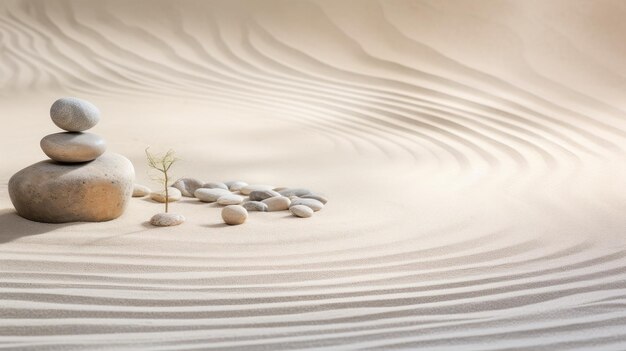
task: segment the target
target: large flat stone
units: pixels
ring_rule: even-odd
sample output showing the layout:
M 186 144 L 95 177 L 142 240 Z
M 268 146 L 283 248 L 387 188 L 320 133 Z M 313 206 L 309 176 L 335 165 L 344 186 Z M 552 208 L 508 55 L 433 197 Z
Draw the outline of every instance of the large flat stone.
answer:
M 117 218 L 123 213 L 132 194 L 134 178 L 134 168 L 130 161 L 121 155 L 110 153 L 106 153 L 91 162 L 76 164 L 59 163 L 51 160 L 41 161 L 23 169 L 11 177 L 8 188 L 11 200 L 18 214 L 27 219 L 40 222 L 56 223 L 71 222 L 94 222 L 105 221 Z

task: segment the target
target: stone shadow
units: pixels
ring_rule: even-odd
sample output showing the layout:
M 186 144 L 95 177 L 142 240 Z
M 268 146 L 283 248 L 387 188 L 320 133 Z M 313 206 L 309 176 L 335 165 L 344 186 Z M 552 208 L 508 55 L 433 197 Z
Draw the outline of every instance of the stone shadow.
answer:
M 61 223 L 57 224 L 36 222 L 25 219 L 19 216 L 15 210 L 11 208 L 0 209 L 0 244 L 13 241 L 22 237 L 47 233 L 64 227 L 72 223 Z

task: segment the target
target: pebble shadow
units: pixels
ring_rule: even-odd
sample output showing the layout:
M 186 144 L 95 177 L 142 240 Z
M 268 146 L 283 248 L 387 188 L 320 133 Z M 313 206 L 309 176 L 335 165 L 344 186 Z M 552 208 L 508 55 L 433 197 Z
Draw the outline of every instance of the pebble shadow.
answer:
M 233 226 L 223 223 L 214 223 L 206 225 L 205 226 L 205 227 L 210 228 L 220 228 L 231 227 Z
M 158 227 L 151 224 L 150 221 L 143 221 L 141 225 L 145 228 L 147 229 L 158 228 Z
M 295 216 L 291 214 L 288 214 L 281 217 L 280 217 L 281 219 L 294 220 L 305 220 L 311 218 L 303 218 Z
M 197 199 L 193 198 L 184 198 L 176 202 L 170 203 L 173 204 L 179 203 L 181 204 L 200 205 L 207 205 L 210 203 L 203 202 Z

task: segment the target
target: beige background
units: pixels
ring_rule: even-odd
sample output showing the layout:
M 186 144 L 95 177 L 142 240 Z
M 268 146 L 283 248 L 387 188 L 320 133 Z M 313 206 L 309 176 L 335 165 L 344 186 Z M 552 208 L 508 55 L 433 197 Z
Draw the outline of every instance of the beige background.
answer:
M 626 347 L 625 194 L 626 100 L 626 2 L 617 1 L 118 1 L 2 1 L 0 10 L 0 348 L 121 349 L 384 349 L 388 348 L 469 349 L 622 349 Z M 134 162 L 138 182 L 152 186 L 142 151 L 175 149 L 181 160 L 173 173 L 213 181 L 240 179 L 255 183 L 307 187 L 326 194 L 331 202 L 311 219 L 296 219 L 285 213 L 252 213 L 244 226 L 225 227 L 215 206 L 184 199 L 171 207 L 188 218 L 180 227 L 155 229 L 146 221 L 162 207 L 145 199 L 134 199 L 124 216 L 112 222 L 51 225 L 27 222 L 14 214 L 5 185 L 14 172 L 45 157 L 37 145 L 44 135 L 58 131 L 47 115 L 53 100 L 66 95 L 87 98 L 102 109 L 102 122 L 91 131 L 106 138 L 110 151 L 121 153 Z

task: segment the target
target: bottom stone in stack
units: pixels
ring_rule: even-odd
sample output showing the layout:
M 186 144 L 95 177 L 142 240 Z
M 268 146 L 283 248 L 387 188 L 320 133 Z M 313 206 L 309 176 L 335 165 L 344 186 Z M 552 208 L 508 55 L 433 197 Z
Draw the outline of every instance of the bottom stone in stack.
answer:
M 42 222 L 53 223 L 76 222 L 97 222 L 110 220 L 118 217 L 123 213 L 132 194 L 135 173 L 132 163 L 123 156 L 112 153 L 105 153 L 91 162 L 76 164 L 64 164 L 49 160 L 39 162 L 23 169 L 11 177 L 8 188 L 11 200 L 18 214 L 27 219 Z

